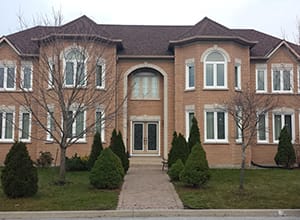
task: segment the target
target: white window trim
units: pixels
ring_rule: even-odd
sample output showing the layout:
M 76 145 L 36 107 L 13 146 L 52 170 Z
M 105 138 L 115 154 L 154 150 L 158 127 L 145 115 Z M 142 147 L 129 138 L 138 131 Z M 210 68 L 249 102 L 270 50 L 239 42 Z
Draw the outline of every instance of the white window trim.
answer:
M 16 89 L 16 77 L 17 67 L 15 63 L 16 62 L 10 61 L 0 61 L 0 67 L 3 68 L 4 68 L 4 77 L 3 88 L 0 88 L 0 91 L 15 91 Z M 8 68 L 12 68 L 13 67 L 14 69 L 14 87 L 12 88 L 7 88 L 7 82 L 8 74 L 7 76 Z
M 95 119 L 96 121 L 96 116 L 97 112 L 101 112 L 101 139 L 102 143 L 105 143 L 105 113 L 103 109 L 97 109 L 95 113 Z M 96 123 L 95 125 L 95 131 L 96 129 Z
M 266 93 L 267 91 L 267 68 L 265 64 L 265 67 L 256 67 L 256 74 L 255 74 L 256 76 L 255 81 L 256 79 L 255 83 L 256 89 L 256 93 Z M 264 89 L 262 90 L 258 90 L 258 71 L 263 71 L 264 73 Z
M 284 119 L 284 115 L 291 115 L 292 125 L 292 135 L 291 140 L 292 138 L 292 143 L 296 142 L 295 141 L 295 121 L 294 112 L 292 111 L 275 111 L 277 110 L 273 111 L 272 117 L 272 121 L 273 131 L 272 130 L 273 136 L 273 143 L 279 144 L 279 140 L 275 140 L 275 116 L 276 114 L 280 114 L 281 116 L 281 122 L 285 121 L 282 119 Z M 281 129 L 283 128 L 285 123 L 282 123 L 281 128 Z
M 195 88 L 195 76 L 196 78 L 195 69 L 195 59 L 193 58 L 189 59 L 188 58 L 185 62 L 185 90 L 194 90 Z M 189 78 L 189 67 L 192 66 L 194 67 L 194 86 L 189 86 L 190 83 Z
M 204 112 L 204 142 L 207 143 L 228 143 L 228 112 L 224 111 L 225 110 L 215 109 L 205 109 Z M 224 112 L 225 131 L 225 139 L 217 139 L 217 122 L 216 118 L 217 112 Z M 213 112 L 214 114 L 214 139 L 207 139 L 207 126 L 206 122 L 207 116 L 207 112 Z
M 101 86 L 98 86 L 97 84 L 97 80 L 96 80 L 95 81 L 96 85 L 96 89 L 105 89 L 105 84 L 106 68 L 106 63 L 105 59 L 99 59 L 96 63 L 97 66 L 100 65 L 102 66 L 102 81 Z M 97 76 L 97 71 L 95 71 L 95 80 L 96 78 Z
M 82 138 L 78 138 L 74 143 L 86 143 L 86 132 L 84 133 Z M 76 124 L 77 122 L 75 118 L 72 125 L 72 136 L 75 136 L 76 134 Z M 83 129 L 84 130 L 86 130 L 86 111 L 85 109 L 81 110 L 84 112 Z M 68 111 L 72 111 L 73 115 L 72 117 L 74 117 L 74 113 L 75 114 L 77 109 L 75 108 L 77 107 L 73 107 Z M 73 138 L 67 138 L 68 142 L 71 139 L 75 139 L 73 140 L 77 139 L 75 138 L 71 137 Z M 62 120 L 63 122 L 63 119 Z
M 47 129 L 50 130 L 51 130 L 51 117 L 49 112 L 47 112 Z M 46 139 L 47 141 L 51 141 L 52 143 L 53 139 L 54 138 L 52 138 L 50 133 L 48 132 L 46 132 Z M 52 113 L 54 114 L 53 110 Z
M 204 64 L 204 89 L 228 89 L 227 82 L 227 63 L 225 60 L 224 62 L 220 61 L 215 61 L 213 62 L 209 61 L 205 61 Z M 214 77 L 213 86 L 207 86 L 206 83 L 206 64 L 213 64 L 213 71 Z M 217 86 L 217 64 L 224 64 L 224 86 Z
M 131 95 L 131 100 L 160 100 L 160 95 L 161 97 L 160 90 L 160 78 L 158 74 L 150 72 L 151 76 L 147 76 L 147 75 L 149 72 L 141 72 L 139 73 L 138 73 L 132 77 L 132 89 L 130 97 Z M 137 96 L 134 95 L 134 80 L 137 79 L 139 80 L 139 83 L 141 83 L 141 80 L 145 78 L 156 78 L 157 82 L 157 97 L 151 96 L 153 97 L 146 96 L 148 95 L 144 96 L 141 93 L 142 87 L 139 87 L 139 91 Z M 152 85 L 148 84 L 148 92 L 150 91 L 150 87 L 152 92 Z M 147 74 L 145 75 L 142 74 Z
M 190 105 L 192 106 L 186 106 L 185 115 L 185 119 L 186 135 L 186 140 L 188 140 L 190 132 L 189 119 L 189 115 L 190 113 L 194 113 L 194 117 L 195 116 L 195 112 L 194 105 Z
M 0 139 L 0 143 L 14 143 L 15 126 L 15 107 L 13 106 L 0 106 L 0 111 L 5 114 L 5 116 L 3 116 L 2 121 L 3 119 L 2 124 L 2 138 Z M 5 129 L 6 131 L 5 122 L 4 118 L 6 117 L 6 112 L 7 113 L 12 113 L 13 115 L 13 121 L 12 125 L 13 123 L 12 132 L 12 138 L 10 139 L 5 139 Z
M 54 87 L 53 78 L 53 66 L 55 69 L 55 63 L 52 59 L 48 59 L 48 89 L 50 89 Z
M 30 143 L 31 141 L 31 136 L 32 120 L 32 116 L 31 112 L 26 110 L 26 109 L 22 107 L 20 108 L 19 117 L 19 140 L 25 143 Z M 23 118 L 23 113 L 29 113 L 29 132 L 28 137 L 27 139 L 23 138 L 22 139 L 22 134 Z
M 20 88 L 24 91 L 32 91 L 33 84 L 32 86 L 33 80 L 33 66 L 32 62 L 29 62 L 25 61 L 27 62 L 22 62 L 21 67 L 21 77 Z M 30 68 L 31 73 L 30 82 L 30 88 L 24 88 L 24 76 L 25 74 L 24 69 L 26 68 Z
M 238 132 L 237 136 L 235 140 L 236 140 L 236 143 L 242 143 L 242 130 L 241 129 L 237 124 L 236 120 L 234 120 L 236 128 Z M 241 120 L 242 117 L 242 111 L 238 111 L 238 110 L 237 108 L 238 113 L 237 113 L 239 116 Z
M 272 92 L 273 93 L 293 93 L 293 65 L 287 64 L 283 64 L 278 67 L 279 64 L 273 64 L 272 67 L 271 74 Z M 284 85 L 283 76 L 283 71 L 286 69 L 284 68 L 288 68 L 290 72 L 290 83 L 291 87 L 290 90 L 283 90 Z M 274 90 L 274 84 L 273 80 L 274 70 L 275 68 L 278 71 L 280 71 L 280 90 Z
M 259 137 L 259 121 L 257 124 L 257 142 L 258 144 L 269 143 L 269 120 L 268 113 L 263 114 L 265 115 L 265 132 L 266 140 L 260 140 Z M 260 114 L 258 110 L 257 116 L 258 114 L 258 118 Z
M 234 84 L 235 88 L 236 91 L 241 91 L 242 87 L 241 82 L 242 82 L 241 77 L 242 76 L 241 71 L 241 60 L 239 59 L 235 59 L 235 67 L 237 67 L 238 75 L 237 73 L 238 80 L 237 78 L 237 83 L 238 85 L 237 86 L 235 85 Z M 234 74 L 235 76 L 235 73 Z

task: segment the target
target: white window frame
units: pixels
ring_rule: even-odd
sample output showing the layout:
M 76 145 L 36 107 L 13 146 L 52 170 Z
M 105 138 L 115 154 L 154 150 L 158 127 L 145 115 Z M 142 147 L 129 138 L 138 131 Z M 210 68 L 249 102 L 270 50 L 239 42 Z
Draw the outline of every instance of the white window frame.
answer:
M 76 131 L 77 119 L 75 118 L 72 124 L 72 138 L 68 138 L 68 140 L 73 139 L 75 140 L 74 136 L 76 136 Z M 76 143 L 86 143 L 86 133 L 85 131 L 82 138 L 78 138 L 75 142 Z M 86 130 L 86 110 L 83 109 L 82 112 L 84 113 L 83 126 L 83 130 Z M 72 118 L 74 118 L 74 114 L 75 116 L 77 110 L 75 108 L 71 108 L 68 112 L 72 112 Z
M 263 116 L 264 114 L 265 126 L 265 132 L 264 130 L 265 134 L 266 140 L 260 140 L 259 137 L 259 122 L 258 120 L 257 127 L 257 143 L 269 143 L 269 120 L 268 113 L 264 113 Z M 258 110 L 257 115 L 258 118 L 261 114 Z
M 103 59 L 98 59 L 96 63 L 95 74 L 95 80 L 96 88 L 99 89 L 105 89 L 105 84 L 106 68 L 106 61 Z M 102 69 L 101 73 L 102 77 L 101 86 L 97 85 L 97 66 L 101 66 L 101 71 Z
M 204 137 L 205 143 L 228 143 L 228 112 L 227 112 L 223 110 L 219 110 L 222 108 L 215 108 L 213 109 L 209 108 L 205 108 L 204 113 Z M 218 139 L 217 136 L 217 126 L 218 128 L 217 119 L 217 113 L 219 112 L 223 112 L 224 114 L 224 120 L 225 126 L 224 124 L 225 130 L 225 139 Z M 214 139 L 207 139 L 207 113 L 209 112 L 213 112 L 214 116 Z
M 0 68 L 3 68 L 4 69 L 4 73 L 3 88 L 0 88 L 0 91 L 15 91 L 16 89 L 16 77 L 17 67 L 15 63 L 16 62 L 10 61 L 0 61 Z M 14 83 L 13 88 L 8 88 L 7 86 L 8 72 L 8 68 L 14 68 Z
M 33 80 L 33 66 L 32 62 L 30 62 L 24 61 L 26 62 L 22 62 L 21 67 L 21 77 L 20 88 L 24 91 L 32 91 L 33 85 L 32 86 Z M 25 79 L 24 81 L 25 75 L 25 68 L 29 68 L 30 70 L 31 75 L 30 76 L 30 86 L 29 88 L 25 88 L 24 85 Z
M 195 109 L 194 105 L 189 105 L 191 106 L 186 106 L 185 115 L 185 122 L 186 134 L 185 138 L 186 136 L 186 140 L 188 140 L 190 132 L 190 128 L 191 126 L 189 118 L 190 114 L 193 113 L 195 118 Z
M 240 127 L 238 126 L 238 122 L 235 121 L 237 120 L 234 120 L 236 128 L 236 143 L 242 143 L 242 131 Z M 239 111 L 237 106 L 237 111 L 238 116 L 240 119 L 241 121 L 242 117 L 242 112 L 240 109 Z
M 265 64 L 257 64 L 256 67 L 256 74 L 255 72 L 256 77 L 255 81 L 256 89 L 256 93 L 266 93 L 267 91 L 267 84 L 268 86 L 267 79 L 267 65 Z M 258 87 L 258 75 L 259 71 L 263 71 L 264 75 L 264 88 L 263 90 L 259 90 Z
M 237 80 L 237 85 L 234 85 L 235 89 L 235 90 L 240 91 L 242 89 L 241 82 L 241 60 L 239 59 L 235 59 L 234 75 L 234 84 Z M 237 67 L 237 78 L 236 80 L 236 75 L 235 71 Z
M 194 90 L 195 88 L 195 59 L 193 58 L 191 59 L 187 59 L 185 62 L 185 90 Z M 190 67 L 194 67 L 194 85 L 192 86 L 190 86 Z
M 7 106 L 9 107 L 4 106 L 0 106 L 0 112 L 3 114 L 2 119 L 2 132 L 0 140 L 0 143 L 14 143 L 15 121 L 15 107 L 13 106 Z M 12 138 L 5 138 L 6 125 L 5 121 L 7 112 L 8 113 L 12 113 L 13 118 L 12 121 Z
M 293 89 L 294 85 L 293 80 L 293 65 L 291 64 L 272 64 L 271 77 L 272 83 L 272 93 L 293 93 Z M 284 90 L 284 80 L 283 72 L 285 71 L 290 71 L 290 86 L 291 84 L 290 90 Z M 273 82 L 274 76 L 274 71 L 279 71 L 280 73 L 280 90 L 274 90 L 274 80 Z
M 49 70 L 48 77 L 48 88 L 50 89 L 54 87 L 54 83 L 53 79 L 54 81 L 53 74 L 54 74 L 53 71 L 55 71 L 55 64 L 54 60 L 50 59 L 48 59 L 48 72 Z
M 286 115 L 291 115 L 291 121 L 292 131 L 292 135 L 291 139 L 293 144 L 295 140 L 295 120 L 294 113 L 293 111 L 285 110 L 274 110 L 272 116 L 273 136 L 273 143 L 279 143 L 279 140 L 276 140 L 275 137 L 275 115 L 281 115 L 281 129 L 283 128 L 285 124 L 284 117 Z
M 105 114 L 104 109 L 102 109 L 98 108 L 97 110 L 96 108 L 95 117 L 95 122 L 96 120 L 95 127 L 95 131 L 97 131 L 97 113 L 100 112 L 101 114 L 101 139 L 102 143 L 105 143 Z
M 74 88 L 75 86 L 79 88 L 86 87 L 87 83 L 87 61 L 88 57 L 87 56 L 82 49 L 78 48 L 71 48 L 67 50 L 66 51 L 63 58 L 63 62 L 64 78 L 64 87 L 67 88 Z M 83 64 L 84 68 L 84 83 L 81 85 L 77 84 L 76 86 L 77 74 L 77 61 L 79 60 L 73 59 L 66 59 L 66 56 L 67 54 L 72 52 L 72 50 L 78 50 L 83 54 L 85 59 L 83 60 L 81 60 Z M 73 83 L 71 84 L 66 84 L 66 64 L 67 62 L 71 62 L 73 65 Z
M 49 109 L 47 113 L 47 129 L 48 130 L 53 132 L 55 129 L 55 122 L 54 122 L 52 130 L 51 127 L 51 115 L 52 113 L 54 118 L 54 106 L 48 106 L 48 110 Z M 46 134 L 46 140 L 51 142 L 53 141 L 53 137 L 51 137 L 51 134 L 47 131 Z
M 153 72 L 140 72 L 138 73 L 135 74 L 137 75 L 133 75 L 132 80 L 132 88 L 131 99 L 134 100 L 160 100 L 160 79 L 158 74 Z M 153 79 L 155 79 L 157 84 L 157 91 L 154 93 L 158 96 L 154 96 L 144 95 L 144 90 L 146 90 L 148 89 L 147 93 L 151 94 L 149 92 L 153 93 L 153 89 L 152 85 L 151 85 Z M 135 79 L 137 79 L 139 84 L 137 95 L 135 95 L 136 90 L 135 89 Z M 143 80 L 146 80 L 147 82 L 147 88 L 143 87 Z M 150 83 L 149 79 L 151 79 L 151 83 Z M 150 89 L 151 87 L 151 91 Z
M 31 137 L 32 121 L 32 116 L 31 112 L 27 110 L 23 107 L 20 107 L 19 118 L 19 140 L 25 143 L 29 143 L 31 141 Z M 29 130 L 28 137 L 29 138 L 22 138 L 23 131 L 22 127 L 23 129 L 23 114 L 24 114 L 27 113 L 29 114 L 29 125 L 28 132 Z

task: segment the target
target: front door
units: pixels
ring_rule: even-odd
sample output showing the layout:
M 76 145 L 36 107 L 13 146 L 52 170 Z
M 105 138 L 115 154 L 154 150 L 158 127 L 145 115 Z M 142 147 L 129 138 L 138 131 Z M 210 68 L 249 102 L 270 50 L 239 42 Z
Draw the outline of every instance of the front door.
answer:
M 159 123 L 157 122 L 133 122 L 132 134 L 133 136 L 132 144 L 132 148 L 133 154 L 153 154 L 157 155 L 159 151 L 159 129 L 158 127 Z

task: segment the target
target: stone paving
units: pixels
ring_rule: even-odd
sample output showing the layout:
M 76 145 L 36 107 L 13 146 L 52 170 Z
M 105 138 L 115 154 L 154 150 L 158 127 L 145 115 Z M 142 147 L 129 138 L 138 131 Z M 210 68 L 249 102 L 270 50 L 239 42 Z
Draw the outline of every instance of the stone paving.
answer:
M 166 171 L 162 171 L 161 166 L 157 165 L 152 165 L 135 164 L 131 165 L 125 178 L 119 198 L 119 201 L 117 209 L 121 210 L 136 209 L 183 209 L 183 205 L 176 192 L 166 173 Z

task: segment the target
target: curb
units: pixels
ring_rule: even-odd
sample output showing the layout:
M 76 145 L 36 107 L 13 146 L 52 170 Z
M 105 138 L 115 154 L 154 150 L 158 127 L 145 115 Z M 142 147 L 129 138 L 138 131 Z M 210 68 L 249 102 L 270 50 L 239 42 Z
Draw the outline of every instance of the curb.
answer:
M 32 219 L 55 218 L 82 218 L 117 217 L 202 217 L 200 216 L 209 217 L 209 216 L 216 217 L 232 216 L 235 217 L 270 217 L 285 216 L 300 217 L 300 209 L 215 209 L 193 210 L 171 209 L 167 210 L 151 209 L 145 209 L 143 210 L 117 210 L 95 211 L 38 211 L 10 212 L 12 211 L 4 212 L 0 212 L 0 219 Z

